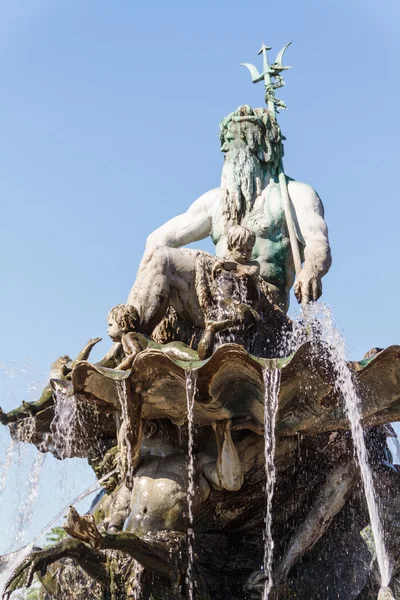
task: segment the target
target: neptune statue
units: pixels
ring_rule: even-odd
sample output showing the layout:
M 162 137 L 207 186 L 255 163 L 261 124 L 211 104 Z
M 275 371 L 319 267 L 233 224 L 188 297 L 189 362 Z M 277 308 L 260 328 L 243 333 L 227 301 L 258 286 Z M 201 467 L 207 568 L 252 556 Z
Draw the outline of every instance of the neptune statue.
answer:
M 304 304 L 318 299 L 322 292 L 322 278 L 331 266 L 331 255 L 322 202 L 313 187 L 285 176 L 285 183 L 292 207 L 293 223 L 302 265 L 295 279 L 295 263 L 284 208 L 279 172 L 283 154 L 282 136 L 274 114 L 269 108 L 253 109 L 249 106 L 241 106 L 222 120 L 220 127 L 221 149 L 225 156 L 220 187 L 206 192 L 191 205 L 186 212 L 173 218 L 149 235 L 137 278 L 127 301 L 137 307 L 140 315 L 143 333 L 150 334 L 164 316 L 169 305 L 193 325 L 200 327 L 204 325 L 196 285 L 196 267 L 198 252 L 181 247 L 210 236 L 215 244 L 217 258 L 225 258 L 228 252 L 227 241 L 229 228 L 239 224 L 254 232 L 256 238 L 252 258 L 260 263 L 260 277 L 266 282 L 271 300 L 286 312 L 289 304 L 289 292 L 294 282 L 296 298 Z

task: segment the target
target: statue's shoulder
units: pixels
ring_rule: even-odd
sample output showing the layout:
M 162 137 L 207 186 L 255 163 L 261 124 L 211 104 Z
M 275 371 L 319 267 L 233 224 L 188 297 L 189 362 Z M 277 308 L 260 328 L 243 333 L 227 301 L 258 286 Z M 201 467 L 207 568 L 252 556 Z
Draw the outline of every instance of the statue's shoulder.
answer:
M 200 196 L 192 205 L 192 209 L 203 210 L 205 209 L 212 212 L 216 209 L 219 203 L 220 195 L 220 187 L 216 188 L 213 188 Z
M 306 183 L 295 180 L 289 177 L 287 177 L 289 195 L 295 207 L 303 207 L 304 209 L 308 209 L 323 215 L 324 210 L 322 202 L 316 190 L 310 185 Z

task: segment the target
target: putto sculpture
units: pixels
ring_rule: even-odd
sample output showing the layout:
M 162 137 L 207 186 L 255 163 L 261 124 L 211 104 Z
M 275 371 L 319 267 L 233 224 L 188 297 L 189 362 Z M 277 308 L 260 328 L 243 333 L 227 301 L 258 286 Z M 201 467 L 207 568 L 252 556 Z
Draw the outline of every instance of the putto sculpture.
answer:
M 86 457 L 103 487 L 87 515 L 81 516 L 72 505 L 64 528 L 69 537 L 48 549 L 33 549 L 21 563 L 10 570 L 3 598 L 8 598 L 15 589 L 31 586 L 35 572 L 41 581 L 43 598 L 78 598 L 180 600 L 290 599 L 313 600 L 391 598 L 400 566 L 400 475 L 388 450 L 387 438 L 395 435 L 389 423 L 400 418 L 400 347 L 376 349 L 359 362 L 346 363 L 336 335 L 325 336 L 329 319 L 317 319 L 315 303 L 322 294 L 322 279 L 332 264 L 322 201 L 312 187 L 284 175 L 282 137 L 275 113 L 285 105 L 274 94 L 282 84 L 284 46 L 271 66 L 263 43 L 263 73 L 248 63 L 253 82 L 264 81 L 267 108 L 240 107 L 220 122 L 220 139 L 224 160 L 220 187 L 204 194 L 186 210 L 149 235 L 135 283 L 125 304 L 118 304 L 108 312 L 108 333 L 114 345 L 99 363 L 89 362 L 90 351 L 100 338 L 91 340 L 74 362 L 67 356 L 56 361 L 53 377 L 37 403 L 25 403 L 9 413 L 0 412 L 0 421 L 9 427 L 13 439 L 35 444 L 41 452 L 52 452 L 57 458 Z M 302 322 L 296 325 L 287 316 L 291 286 L 303 307 Z M 215 244 L 216 256 L 183 246 L 210 236 Z M 371 525 L 374 542 L 365 543 Z M 9 563 L 4 556 L 0 572 Z

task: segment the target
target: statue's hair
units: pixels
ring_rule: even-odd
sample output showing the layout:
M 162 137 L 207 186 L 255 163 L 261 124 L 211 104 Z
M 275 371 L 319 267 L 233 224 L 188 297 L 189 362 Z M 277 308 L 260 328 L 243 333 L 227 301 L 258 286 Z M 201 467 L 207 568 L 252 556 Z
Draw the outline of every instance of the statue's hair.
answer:
M 256 236 L 254 232 L 242 226 L 238 225 L 232 227 L 228 230 L 227 241 L 227 246 L 230 251 L 234 246 L 241 245 L 251 244 L 253 248 L 256 241 Z
M 259 108 L 253 109 L 248 105 L 243 105 L 231 113 L 220 122 L 220 130 L 221 152 L 228 152 L 231 148 L 232 144 L 240 140 L 246 144 L 251 152 L 257 155 L 260 161 L 267 163 L 274 163 L 278 164 L 279 160 L 283 155 L 283 149 L 281 132 L 275 117 L 268 108 Z
M 126 304 L 118 304 L 111 309 L 108 314 L 108 318 L 113 318 L 120 328 L 123 333 L 129 333 L 127 332 L 137 331 L 140 325 L 140 318 L 139 314 L 137 310 L 134 306 Z

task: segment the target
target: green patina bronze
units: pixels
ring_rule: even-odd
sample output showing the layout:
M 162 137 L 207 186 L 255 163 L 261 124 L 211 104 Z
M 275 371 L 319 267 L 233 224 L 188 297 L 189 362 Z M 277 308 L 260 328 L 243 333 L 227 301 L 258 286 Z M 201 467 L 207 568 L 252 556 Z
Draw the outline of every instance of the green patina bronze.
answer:
M 267 53 L 267 51 L 272 49 L 263 43 L 258 54 L 263 54 L 263 72 L 260 74 L 254 65 L 247 63 L 241 63 L 241 66 L 244 66 L 248 68 L 251 74 L 253 83 L 257 83 L 263 80 L 265 87 L 265 101 L 271 113 L 275 114 L 275 110 L 287 108 L 286 107 L 285 103 L 275 97 L 275 90 L 286 85 L 281 75 L 282 71 L 287 70 L 292 67 L 283 65 L 283 54 L 291 43 L 290 42 L 284 46 L 278 54 L 274 63 L 270 66 Z

